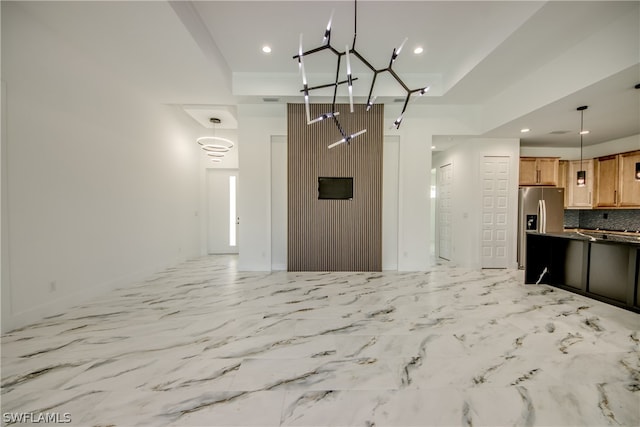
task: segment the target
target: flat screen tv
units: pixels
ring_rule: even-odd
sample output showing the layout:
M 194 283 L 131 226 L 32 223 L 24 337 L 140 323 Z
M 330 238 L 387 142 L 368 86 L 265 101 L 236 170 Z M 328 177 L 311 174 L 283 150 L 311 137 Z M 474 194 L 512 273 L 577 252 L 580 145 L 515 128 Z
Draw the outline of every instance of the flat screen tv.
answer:
M 353 199 L 353 177 L 318 177 L 318 199 L 326 200 Z

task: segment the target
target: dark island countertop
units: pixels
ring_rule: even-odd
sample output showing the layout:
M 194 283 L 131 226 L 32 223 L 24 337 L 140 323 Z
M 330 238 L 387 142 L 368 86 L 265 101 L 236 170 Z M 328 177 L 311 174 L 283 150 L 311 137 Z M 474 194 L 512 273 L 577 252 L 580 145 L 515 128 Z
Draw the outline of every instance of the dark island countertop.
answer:
M 527 232 L 526 247 L 525 284 L 545 284 L 554 286 L 640 313 L 640 233 L 616 232 L 597 230 L 566 229 L 562 232 L 542 233 L 533 231 Z
M 640 246 L 640 233 L 624 232 L 614 232 L 599 230 L 600 231 L 591 230 L 569 229 L 562 232 L 541 233 L 534 231 L 529 231 L 526 233 L 531 234 L 563 238 L 588 241 L 602 243 L 620 243 Z

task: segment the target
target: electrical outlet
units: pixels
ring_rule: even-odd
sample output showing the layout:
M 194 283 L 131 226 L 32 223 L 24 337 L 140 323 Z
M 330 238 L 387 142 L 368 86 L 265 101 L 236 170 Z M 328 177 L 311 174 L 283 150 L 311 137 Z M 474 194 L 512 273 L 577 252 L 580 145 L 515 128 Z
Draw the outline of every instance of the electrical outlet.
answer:
M 55 292 L 57 289 L 57 282 L 54 280 L 49 283 L 49 291 L 51 292 Z

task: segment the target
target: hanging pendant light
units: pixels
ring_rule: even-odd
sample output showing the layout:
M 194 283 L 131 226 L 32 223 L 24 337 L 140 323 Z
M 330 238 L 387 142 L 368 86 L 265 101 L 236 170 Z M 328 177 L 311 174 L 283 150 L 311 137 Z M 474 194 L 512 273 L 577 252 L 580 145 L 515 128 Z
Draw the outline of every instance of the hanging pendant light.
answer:
M 215 136 L 204 136 L 196 139 L 196 141 L 200 146 L 200 148 L 208 155 L 212 163 L 221 163 L 225 154 L 233 148 L 235 144 L 230 140 L 226 138 Z M 215 125 L 222 123 L 219 118 L 212 117 L 209 120 L 212 125 L 215 135 Z
M 351 133 L 344 129 L 337 115 L 336 106 L 337 95 L 339 86 L 346 84 L 349 97 L 349 112 L 354 113 L 354 93 L 353 82 L 359 78 L 353 76 L 352 69 L 352 60 L 356 59 L 373 74 L 366 105 L 366 111 L 370 111 L 375 102 L 374 89 L 378 74 L 389 73 L 404 90 L 406 94 L 405 102 L 399 117 L 393 124 L 397 129 L 400 125 L 411 96 L 417 93 L 422 96 L 429 90 L 429 86 L 414 89 L 410 89 L 393 69 L 393 65 L 408 39 L 404 39 L 398 48 L 394 48 L 388 65 L 384 68 L 377 69 L 356 50 L 357 24 L 357 0 L 354 0 L 354 25 L 353 40 L 351 46 L 345 45 L 345 51 L 339 51 L 331 45 L 331 28 L 333 17 L 332 13 L 324 33 L 322 45 L 305 51 L 302 46 L 302 34 L 300 38 L 298 53 L 292 57 L 298 61 L 298 65 L 301 71 L 303 87 L 300 92 L 304 95 L 305 111 L 307 124 L 317 123 L 327 118 L 331 118 L 340 134 L 343 138 L 327 147 L 332 148 L 344 143 L 348 145 L 352 139 L 365 133 L 366 129 Z M 311 87 L 305 74 L 304 57 L 326 50 L 334 54 L 336 58 L 336 66 L 335 81 Z M 312 120 L 309 111 L 309 100 L 310 92 L 320 89 L 324 89 L 333 87 L 332 111 L 323 114 Z M 347 76 L 346 80 L 339 80 L 341 59 L 345 55 Z
M 580 111 L 581 116 L 580 135 L 580 169 L 577 173 L 576 182 L 577 187 L 584 187 L 586 184 L 586 172 L 583 168 L 583 135 L 589 132 L 585 131 L 583 125 L 583 118 L 584 112 L 589 106 L 581 106 L 577 108 L 577 111 Z

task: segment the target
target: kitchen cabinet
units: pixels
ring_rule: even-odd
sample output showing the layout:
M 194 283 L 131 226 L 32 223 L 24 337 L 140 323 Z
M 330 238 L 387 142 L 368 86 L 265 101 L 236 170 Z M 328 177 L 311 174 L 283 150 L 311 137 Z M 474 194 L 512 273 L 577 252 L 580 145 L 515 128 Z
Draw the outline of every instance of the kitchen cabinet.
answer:
M 618 177 L 618 156 L 615 155 L 596 158 L 595 165 L 596 189 L 595 194 L 596 198 L 595 203 L 596 207 L 617 207 Z
M 567 198 L 567 209 L 591 209 L 593 205 L 593 188 L 595 179 L 594 174 L 593 159 L 586 159 L 581 161 L 577 160 L 568 162 L 567 175 L 566 179 L 565 194 Z M 577 172 L 581 170 L 586 171 L 586 179 L 585 186 L 581 187 L 577 186 Z
M 629 254 L 631 250 L 633 256 L 638 252 L 631 247 L 620 244 L 592 243 L 589 253 L 589 274 L 588 291 L 596 295 L 614 300 L 615 302 L 625 303 L 630 293 L 633 299 L 633 292 L 628 289 L 629 285 L 634 286 L 636 283 L 628 283 L 630 258 L 635 261 Z
M 640 312 L 640 271 L 636 268 L 640 260 L 640 240 L 634 236 L 604 235 L 593 237 L 572 232 L 550 233 L 527 232 L 525 284 L 536 284 L 541 283 L 557 287 L 633 311 Z
M 640 162 L 640 151 L 636 151 L 632 152 L 619 154 L 619 199 L 618 203 L 620 207 L 631 208 L 640 207 L 640 181 L 635 179 L 635 164 Z
M 559 158 L 535 157 L 520 157 L 519 180 L 519 186 L 535 186 L 539 185 L 544 186 L 558 186 L 559 168 Z
M 614 155 L 601 157 L 595 160 L 594 173 L 596 178 L 595 185 L 595 207 L 602 208 L 640 208 L 640 181 L 635 180 L 635 163 L 640 161 L 640 151 L 636 151 Z
M 564 208 L 567 209 L 569 204 L 568 193 L 568 175 L 569 161 L 563 160 L 559 160 L 559 168 L 558 187 L 565 188 L 564 195 Z

